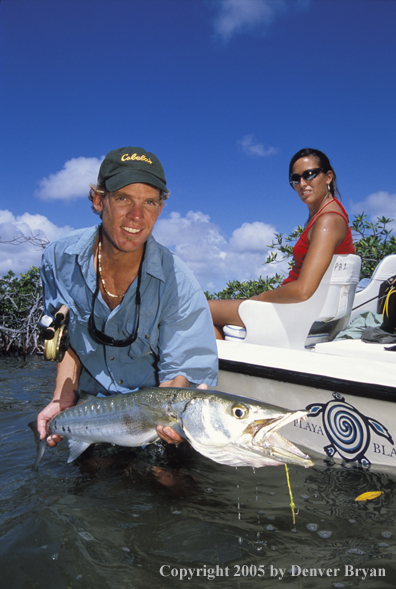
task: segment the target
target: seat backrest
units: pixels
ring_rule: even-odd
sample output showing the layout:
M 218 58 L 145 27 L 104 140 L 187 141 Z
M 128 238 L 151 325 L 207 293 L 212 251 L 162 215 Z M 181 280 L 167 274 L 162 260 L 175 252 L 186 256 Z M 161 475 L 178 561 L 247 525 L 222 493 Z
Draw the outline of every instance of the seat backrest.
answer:
M 368 285 L 363 289 L 356 293 L 351 314 L 351 320 L 361 313 L 368 311 L 375 313 L 377 312 L 379 288 L 384 281 L 396 274 L 396 254 L 392 254 L 383 258 L 377 266 Z
M 297 349 L 304 349 L 308 333 L 314 321 L 329 321 L 343 317 L 349 316 L 359 278 L 361 262 L 360 257 L 353 254 L 334 256 L 319 286 L 312 297 L 304 302 L 289 304 L 268 303 L 248 300 L 243 302 L 239 308 L 239 314 L 246 328 L 246 336 L 243 342 Z
M 315 321 L 326 321 L 335 320 L 346 316 L 351 311 L 360 274 L 361 260 L 359 256 L 352 254 L 334 256 L 317 290 L 313 296 L 324 296 L 323 304 L 318 317 Z

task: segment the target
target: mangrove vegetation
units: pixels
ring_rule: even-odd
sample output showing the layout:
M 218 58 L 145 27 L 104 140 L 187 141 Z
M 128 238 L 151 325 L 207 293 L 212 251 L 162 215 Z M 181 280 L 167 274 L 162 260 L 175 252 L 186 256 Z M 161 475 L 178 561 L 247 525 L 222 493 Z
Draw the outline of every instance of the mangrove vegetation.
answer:
M 0 279 L 0 355 L 28 355 L 43 351 L 43 343 L 37 325 L 43 313 L 43 306 L 39 268 L 32 267 L 18 278 L 11 270 Z M 207 299 L 248 298 L 260 292 L 277 288 L 283 280 L 283 274 L 276 273 L 276 264 L 287 261 L 291 265 L 292 248 L 304 228 L 300 226 L 288 235 L 275 233 L 273 241 L 269 246 L 271 252 L 263 263 L 264 266 L 271 266 L 271 275 L 267 275 L 256 280 L 240 281 L 230 281 L 222 291 L 215 293 L 205 292 Z M 396 239 L 389 225 L 394 220 L 383 217 L 378 218 L 376 223 L 369 222 L 365 213 L 355 216 L 351 226 L 354 236 L 356 253 L 362 257 L 361 278 L 369 278 L 379 262 L 387 255 L 396 253 Z M 48 242 L 44 239 L 40 246 L 44 247 Z

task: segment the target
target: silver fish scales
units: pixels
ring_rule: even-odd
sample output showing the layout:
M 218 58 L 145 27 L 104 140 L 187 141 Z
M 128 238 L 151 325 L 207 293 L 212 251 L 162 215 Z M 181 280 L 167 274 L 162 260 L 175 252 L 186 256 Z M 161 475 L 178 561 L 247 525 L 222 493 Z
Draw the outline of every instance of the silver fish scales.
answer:
M 81 393 L 81 403 L 58 414 L 49 422 L 49 433 L 67 437 L 70 448 L 68 462 L 74 461 L 91 444 L 105 442 L 122 446 L 135 447 L 149 444 L 159 440 L 156 425 L 168 425 L 178 432 L 200 453 L 216 462 L 233 466 L 247 466 L 258 467 L 283 464 L 296 464 L 306 467 L 314 464 L 309 457 L 278 433 L 279 429 L 294 420 L 306 418 L 307 410 L 289 411 L 282 408 L 250 399 L 216 391 L 185 388 L 144 388 L 135 392 L 105 397 L 98 397 Z M 46 440 L 40 441 L 36 435 L 38 449 L 35 468 L 41 459 L 46 447 Z M 28 425 L 34 430 L 33 424 Z

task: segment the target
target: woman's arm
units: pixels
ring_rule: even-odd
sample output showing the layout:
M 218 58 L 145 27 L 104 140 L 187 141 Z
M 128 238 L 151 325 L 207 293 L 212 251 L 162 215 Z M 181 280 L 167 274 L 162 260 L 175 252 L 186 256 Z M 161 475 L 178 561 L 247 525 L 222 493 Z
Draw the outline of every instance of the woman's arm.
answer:
M 342 242 L 346 236 L 347 228 L 345 221 L 341 216 L 333 214 L 326 214 L 319 217 L 309 234 L 310 244 L 302 266 L 299 278 L 276 289 L 264 292 L 252 297 L 250 299 L 266 302 L 282 304 L 302 302 L 310 298 L 318 287 L 332 259 L 336 246 Z M 229 324 L 245 327 L 239 316 L 238 310 L 243 299 L 233 300 L 210 300 L 209 304 L 216 333 L 216 337 L 222 338 L 222 326 Z
M 347 230 L 347 226 L 344 219 L 338 215 L 332 214 L 326 214 L 319 217 L 310 231 L 309 240 L 309 247 L 303 263 L 299 277 L 296 281 L 288 283 L 275 290 L 264 292 L 252 298 L 252 299 L 282 304 L 302 302 L 310 298 L 316 291 L 321 281 L 331 262 L 336 246 L 344 240 Z

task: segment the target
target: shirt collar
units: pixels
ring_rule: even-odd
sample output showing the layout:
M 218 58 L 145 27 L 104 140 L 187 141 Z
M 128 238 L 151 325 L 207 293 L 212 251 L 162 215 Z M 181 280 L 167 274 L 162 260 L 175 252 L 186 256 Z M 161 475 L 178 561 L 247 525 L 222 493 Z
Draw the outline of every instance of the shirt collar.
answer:
M 79 238 L 65 249 L 66 254 L 77 256 L 77 262 L 81 269 L 82 274 L 86 283 L 92 292 L 94 292 L 96 287 L 96 278 L 93 261 L 93 252 L 94 246 L 99 230 L 99 225 L 96 225 L 85 230 Z
M 165 282 L 165 278 L 163 270 L 162 261 L 160 253 L 160 247 L 153 236 L 151 234 L 148 240 L 147 239 L 145 258 L 143 265 L 143 274 L 142 279 L 144 279 L 146 273 L 149 274 L 155 278 Z
M 78 255 L 78 262 L 82 267 L 87 263 L 89 263 L 90 259 L 93 254 L 93 250 L 94 244 L 98 234 L 99 229 L 99 225 L 96 225 L 85 230 L 82 234 L 78 240 L 71 244 L 65 249 L 65 253 L 71 255 Z

